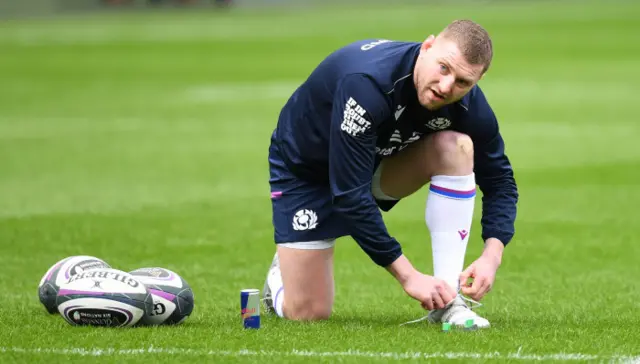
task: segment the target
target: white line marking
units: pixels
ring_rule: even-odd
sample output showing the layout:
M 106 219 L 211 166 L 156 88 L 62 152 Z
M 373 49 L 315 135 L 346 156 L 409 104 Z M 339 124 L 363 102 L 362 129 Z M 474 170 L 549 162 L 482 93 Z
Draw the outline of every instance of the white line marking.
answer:
M 159 348 L 155 347 L 132 349 L 96 348 L 69 348 L 63 349 L 47 348 L 0 347 L 0 353 L 27 354 L 44 354 L 99 357 L 104 356 L 131 356 L 151 354 L 223 357 L 310 357 L 365 358 L 395 360 L 418 359 L 506 359 L 528 361 L 588 361 L 601 360 L 629 363 L 640 362 L 640 356 L 604 355 L 575 353 L 525 354 L 520 350 L 510 353 L 493 352 L 489 353 L 457 352 L 374 352 L 355 350 L 328 352 L 301 350 L 296 349 L 289 351 L 261 350 L 257 351 L 244 349 L 235 351 L 174 348 Z

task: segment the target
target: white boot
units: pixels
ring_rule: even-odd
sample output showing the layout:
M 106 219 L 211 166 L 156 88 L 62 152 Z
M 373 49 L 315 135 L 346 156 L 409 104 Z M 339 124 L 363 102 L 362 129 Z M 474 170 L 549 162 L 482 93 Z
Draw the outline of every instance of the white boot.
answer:
M 465 300 L 475 303 L 478 303 L 462 296 L 463 295 L 458 295 L 446 308 L 431 311 L 428 315 L 429 322 L 434 323 L 449 323 L 453 326 L 460 327 L 464 327 L 467 320 L 473 319 L 473 324 L 478 328 L 487 328 L 491 325 L 488 320 L 480 316 L 472 310 L 467 304 Z

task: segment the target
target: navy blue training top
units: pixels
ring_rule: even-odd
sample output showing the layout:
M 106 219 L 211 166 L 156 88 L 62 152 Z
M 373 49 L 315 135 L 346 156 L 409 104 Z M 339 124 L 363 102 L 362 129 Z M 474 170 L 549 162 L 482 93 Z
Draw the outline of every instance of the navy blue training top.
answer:
M 305 180 L 330 185 L 335 211 L 343 216 L 352 237 L 375 263 L 385 267 L 403 254 L 400 244 L 389 235 L 371 191 L 372 172 L 381 158 L 395 154 L 417 140 L 440 130 L 453 130 L 469 135 L 474 143 L 474 171 L 477 185 L 483 193 L 482 206 L 482 239 L 496 238 L 506 245 L 513 238 L 518 192 L 510 162 L 505 153 L 505 148 L 496 117 L 479 86 L 475 85 L 462 100 L 431 112 L 420 105 L 413 81 L 413 70 L 422 43 L 381 40 L 363 40 L 348 45 L 335 51 L 322 61 L 303 84 L 294 92 L 281 111 L 273 137 L 285 163 L 295 175 Z

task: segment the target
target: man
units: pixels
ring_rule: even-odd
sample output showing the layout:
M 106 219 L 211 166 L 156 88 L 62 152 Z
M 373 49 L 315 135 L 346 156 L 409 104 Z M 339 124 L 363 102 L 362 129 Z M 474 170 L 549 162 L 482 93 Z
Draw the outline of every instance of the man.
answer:
M 505 245 L 513 238 L 518 194 L 510 163 L 504 152 L 504 145 L 495 116 L 477 83 L 489 68 L 493 52 L 490 37 L 480 25 L 468 20 L 453 21 L 437 36 L 430 35 L 423 43 L 394 42 L 386 40 L 360 41 L 339 49 L 327 57 L 292 95 L 282 110 L 269 149 L 270 182 L 277 253 L 268 272 L 264 290 L 266 306 L 280 316 L 295 320 L 322 320 L 330 316 L 334 298 L 333 253 L 335 238 L 350 235 L 376 264 L 386 268 L 399 282 L 407 294 L 429 311 L 429 322 L 447 322 L 459 326 L 471 318 L 478 327 L 489 327 L 489 322 L 469 309 L 461 293 L 479 301 L 492 287 Z M 400 244 L 388 234 L 380 210 L 389 211 L 400 199 L 412 194 L 426 184 L 430 184 L 425 213 L 426 224 L 430 232 L 435 276 L 419 273 L 403 254 Z M 483 192 L 482 236 L 486 244 L 482 255 L 463 272 L 464 259 L 473 215 L 476 183 Z

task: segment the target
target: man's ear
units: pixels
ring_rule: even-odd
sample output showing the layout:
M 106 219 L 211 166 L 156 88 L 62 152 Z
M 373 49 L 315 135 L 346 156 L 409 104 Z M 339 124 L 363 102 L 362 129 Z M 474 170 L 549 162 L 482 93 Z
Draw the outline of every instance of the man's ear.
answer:
M 435 36 L 433 35 L 431 35 L 425 39 L 421 46 L 421 51 L 425 51 L 432 47 L 435 41 Z

